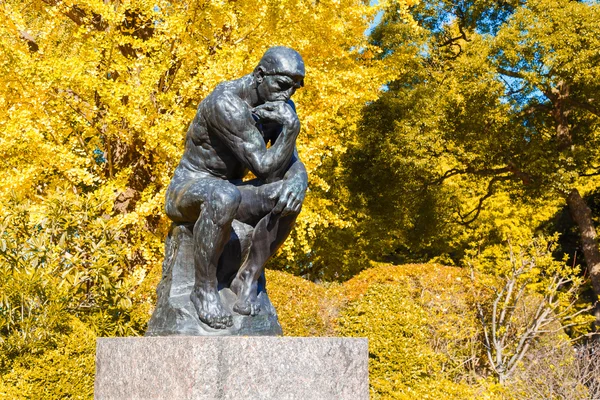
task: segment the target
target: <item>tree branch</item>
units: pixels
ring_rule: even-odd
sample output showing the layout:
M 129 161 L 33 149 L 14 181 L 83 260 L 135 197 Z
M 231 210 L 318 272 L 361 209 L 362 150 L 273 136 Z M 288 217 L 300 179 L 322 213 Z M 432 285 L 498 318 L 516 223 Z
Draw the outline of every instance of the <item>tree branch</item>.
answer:
M 600 175 L 600 167 L 593 166 L 592 168 L 596 170 L 596 171 L 591 173 L 587 173 L 579 174 L 579 176 L 584 177 L 588 177 Z
M 465 174 L 471 174 L 481 176 L 491 176 L 505 173 L 509 172 L 513 172 L 510 166 L 506 167 L 498 168 L 493 168 L 475 169 L 471 167 L 468 167 L 464 169 L 453 168 L 447 171 L 439 178 L 432 182 L 432 184 L 441 184 L 447 179 L 453 176 Z
M 80 6 L 75 5 L 61 11 L 61 12 L 79 26 L 84 25 L 88 25 L 99 31 L 105 31 L 108 27 L 108 23 L 104 21 L 101 15 L 92 12 L 90 17 Z M 51 6 L 59 6 L 62 2 L 59 0 L 41 0 L 45 3 Z
M 576 100 L 572 98 L 569 99 L 569 100 L 571 104 L 572 104 L 578 107 L 586 110 L 598 117 L 600 117 L 600 109 L 586 101 L 585 102 L 581 102 Z
M 500 74 L 508 76 L 515 78 L 522 79 L 524 78 L 523 74 L 520 72 L 508 70 L 504 68 L 500 67 L 497 67 L 496 69 Z
M 39 49 L 39 47 L 35 40 L 33 36 L 27 32 L 22 30 L 17 31 L 19 32 L 20 38 L 26 41 L 29 48 L 30 52 L 37 52 Z
M 462 39 L 466 41 L 466 42 L 470 42 L 472 40 L 467 37 L 467 36 L 461 23 L 459 23 L 458 26 L 459 31 L 460 35 L 456 37 L 448 39 L 443 43 L 438 46 L 440 47 L 444 47 L 449 45 L 452 44 L 458 40 Z
M 549 105 L 543 104 L 537 103 L 539 104 L 534 104 L 530 105 L 521 111 L 522 116 L 523 115 L 528 115 L 533 113 L 536 111 L 541 111 L 548 112 L 552 111 L 552 109 Z
M 478 205 L 472 210 L 466 214 L 462 215 L 458 209 L 458 214 L 461 221 L 459 223 L 464 226 L 467 226 L 474 222 L 478 217 L 483 207 L 483 202 L 494 194 L 494 186 L 497 182 L 510 180 L 512 178 L 509 176 L 494 176 L 488 184 L 487 193 L 479 199 Z M 466 220 L 472 213 L 474 216 L 468 220 Z

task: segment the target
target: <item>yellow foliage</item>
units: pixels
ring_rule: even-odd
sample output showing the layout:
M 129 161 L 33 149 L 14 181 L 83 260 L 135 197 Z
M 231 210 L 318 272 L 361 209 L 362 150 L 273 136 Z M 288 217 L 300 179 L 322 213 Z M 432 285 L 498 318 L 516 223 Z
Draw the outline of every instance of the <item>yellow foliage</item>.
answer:
M 267 271 L 268 292 L 277 310 L 286 336 L 316 336 L 333 335 L 367 337 L 369 341 L 371 397 L 375 399 L 516 399 L 533 382 L 545 389 L 552 389 L 530 373 L 531 363 L 535 362 L 539 370 L 550 368 L 544 375 L 552 374 L 557 383 L 563 376 L 574 381 L 572 349 L 563 333 L 541 336 L 534 345 L 532 353 L 519 369 L 516 380 L 504 385 L 497 384 L 491 377 L 486 378 L 485 351 L 481 346 L 481 328 L 474 304 L 488 301 L 489 295 L 474 287 L 468 269 L 431 264 L 413 264 L 396 266 L 374 262 L 371 267 L 343 284 L 316 284 L 283 272 Z M 560 364 L 560 368 L 552 370 L 552 364 L 545 364 L 548 357 L 537 357 L 538 353 L 551 352 L 559 342 L 564 348 L 563 353 L 571 351 L 571 356 L 557 355 L 552 360 L 553 364 Z M 477 285 L 498 285 L 497 277 L 477 274 Z M 529 301 L 519 305 L 519 313 L 525 315 L 537 307 L 537 303 Z M 552 329 L 560 329 L 558 322 Z M 538 298 L 534 295 L 527 299 L 533 300 Z M 568 389 L 582 391 L 578 387 Z
M 344 300 L 340 294 L 339 285 L 334 285 L 327 287 L 322 286 L 284 272 L 268 270 L 266 272 L 268 294 L 277 312 L 285 336 L 335 336 L 334 325 L 334 320 Z
M 490 380 L 483 379 L 475 364 L 482 354 L 477 339 L 480 334 L 473 304 L 471 282 L 465 269 L 431 264 L 417 264 L 397 266 L 374 263 L 372 267 L 343 284 L 317 284 L 284 272 L 267 270 L 268 293 L 278 313 L 281 324 L 287 336 L 359 336 L 369 338 L 369 360 L 371 395 L 372 399 L 489 399 L 512 398 L 512 390 L 521 391 L 528 381 L 520 381 L 509 387 L 496 385 Z M 93 380 L 94 333 L 77 319 L 70 318 L 55 327 L 60 333 L 54 336 L 54 344 L 35 350 L 35 353 L 18 355 L 13 361 L 12 368 L 1 377 L 0 392 L 7 398 L 87 398 L 91 396 Z M 140 311 L 131 313 L 131 320 L 147 318 L 147 309 L 139 305 Z M 552 348 L 540 341 L 539 349 L 546 352 Z M 558 357 L 554 363 L 573 361 Z M 65 373 L 79 378 L 72 380 L 64 378 Z M 556 370 L 556 377 L 565 372 Z
M 0 2 L 0 262 L 0 271 L 5 278 L 0 284 L 0 371 L 8 374 L 28 352 L 42 356 L 59 344 L 67 322 L 73 314 L 100 335 L 141 335 L 146 325 L 163 256 L 163 239 L 169 224 L 163 212 L 164 192 L 183 149 L 183 137 L 200 101 L 220 82 L 251 72 L 266 49 L 277 44 L 296 48 L 306 61 L 306 87 L 294 96 L 303 128 L 297 145 L 311 177 L 311 189 L 295 231 L 283 250 L 288 263 L 307 255 L 320 232 L 330 226 L 348 227 L 328 194 L 328 186 L 337 178 L 326 162 L 342 154 L 355 133 L 363 104 L 376 98 L 389 73 L 364 34 L 378 9 L 361 0 L 202 1 L 110 0 L 29 1 L 9 0 Z M 316 317 L 307 328 L 287 328 L 291 332 L 305 334 L 329 331 L 328 323 Z M 405 6 L 412 4 L 410 0 L 397 3 Z
M 284 249 L 289 260 L 308 252 L 319 231 L 329 226 L 347 226 L 326 196 L 329 181 L 336 178 L 323 168 L 326 161 L 342 153 L 355 131 L 362 107 L 376 98 L 389 73 L 363 33 L 379 8 L 358 0 L 326 0 L 317 2 L 305 0 L 212 2 L 135 0 L 112 2 L 97 0 L 60 2 L 35 0 L 25 8 L 20 0 L 8 0 L 0 6 L 0 125 L 3 137 L 0 147 L 0 204 L 13 194 L 41 201 L 66 182 L 75 193 L 94 191 L 101 192 L 110 206 L 128 188 L 135 190 L 135 199 L 127 205 L 128 215 L 106 213 L 131 232 L 127 244 L 138 249 L 148 267 L 154 266 L 161 253 L 159 242 L 165 230 L 163 207 L 164 192 L 183 149 L 184 132 L 195 114 L 197 104 L 220 82 L 251 72 L 266 49 L 274 45 L 287 45 L 299 51 L 306 62 L 306 87 L 294 96 L 303 126 L 298 143 L 299 153 L 307 167 L 314 190 L 308 197 L 294 234 Z M 415 1 L 396 2 L 405 8 Z
M 49 350 L 39 355 L 31 355 L 19 358 L 14 363 L 10 372 L 0 376 L 0 399 L 14 400 L 21 399 L 89 399 L 93 397 L 93 390 L 95 371 L 95 351 L 96 335 L 81 322 L 74 318 L 70 321 L 70 331 L 59 337 L 55 349 Z
M 479 397 L 484 389 L 481 385 L 469 385 L 462 381 L 468 374 L 468 360 L 476 350 L 478 330 L 474 312 L 470 307 L 467 276 L 462 269 L 431 264 L 423 264 L 396 266 L 375 263 L 376 267 L 366 270 L 344 284 L 345 293 L 349 302 L 348 308 L 343 311 L 338 322 L 340 335 L 369 337 L 371 393 L 372 398 L 393 399 L 428 398 L 462 399 Z
M 335 335 L 365 337 L 369 338 L 371 396 L 375 399 L 439 399 L 493 399 L 501 397 L 488 389 L 489 383 L 485 381 L 467 383 L 466 378 L 471 375 L 469 361 L 477 350 L 477 323 L 470 298 L 468 277 L 463 269 L 430 264 L 394 266 L 374 263 L 372 267 L 342 285 L 336 284 L 319 285 L 282 272 L 267 271 L 268 293 L 273 302 L 286 335 L 308 335 L 312 336 Z

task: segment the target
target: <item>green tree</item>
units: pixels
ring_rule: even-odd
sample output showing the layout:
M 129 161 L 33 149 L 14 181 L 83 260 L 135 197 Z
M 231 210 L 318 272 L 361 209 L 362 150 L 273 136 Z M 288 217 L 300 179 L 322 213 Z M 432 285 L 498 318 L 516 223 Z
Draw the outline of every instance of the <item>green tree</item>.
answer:
M 600 17 L 600 5 L 596 2 L 554 1 L 533 1 L 520 8 L 497 36 L 491 45 L 490 61 L 506 84 L 516 113 L 516 121 L 528 127 L 529 143 L 522 153 L 529 155 L 528 162 L 521 167 L 521 171 L 544 190 L 563 196 L 578 227 L 588 271 L 596 294 L 600 296 L 600 255 L 590 209 L 579 193 L 580 189 L 590 190 L 597 187 L 598 183 L 593 177 L 598 174 L 600 127 L 600 109 L 596 98 L 600 88 L 600 55 L 597 50 L 600 45 L 600 27 L 597 22 Z
M 509 234 L 527 237 L 561 205 L 566 203 L 578 225 L 587 266 L 596 294 L 600 294 L 600 267 L 595 232 L 589 209 L 578 193 L 597 188 L 599 124 L 596 95 L 600 84 L 597 49 L 600 44 L 599 3 L 556 0 L 535 0 L 523 2 L 424 1 L 411 10 L 421 30 L 413 35 L 392 7 L 372 36 L 373 43 L 383 48 L 383 58 L 413 51 L 415 63 L 396 63 L 396 79 L 390 82 L 386 93 L 365 109 L 360 138 L 348 152 L 349 179 L 366 215 L 365 225 L 374 224 L 379 231 L 399 232 L 386 249 L 375 249 L 375 256 L 400 253 L 407 257 L 436 257 L 448 252 L 452 259 L 459 260 L 471 242 L 501 243 Z M 437 227 L 430 233 L 424 226 Z

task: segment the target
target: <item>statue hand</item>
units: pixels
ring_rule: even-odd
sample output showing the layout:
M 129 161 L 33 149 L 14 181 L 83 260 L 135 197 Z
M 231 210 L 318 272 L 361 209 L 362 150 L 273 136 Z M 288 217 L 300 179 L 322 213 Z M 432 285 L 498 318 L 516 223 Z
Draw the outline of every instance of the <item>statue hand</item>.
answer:
M 252 113 L 257 116 L 260 120 L 276 122 L 277 123 L 288 127 L 299 123 L 298 117 L 290 105 L 284 102 L 267 102 L 252 109 Z
M 282 186 L 278 201 L 272 212 L 277 214 L 281 213 L 282 216 L 288 215 L 292 213 L 298 213 L 300 210 L 305 197 L 307 186 L 306 180 L 300 177 L 295 177 L 282 181 Z

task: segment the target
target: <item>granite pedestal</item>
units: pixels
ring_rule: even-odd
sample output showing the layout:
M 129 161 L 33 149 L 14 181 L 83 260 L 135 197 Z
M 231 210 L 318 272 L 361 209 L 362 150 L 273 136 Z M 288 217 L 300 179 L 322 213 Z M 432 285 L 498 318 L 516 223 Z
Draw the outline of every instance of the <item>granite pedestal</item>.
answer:
M 368 341 L 362 338 L 305 338 L 283 337 L 207 337 L 171 336 L 167 337 L 124 338 L 101 338 L 97 340 L 95 399 L 138 399 L 185 400 L 190 399 L 285 400 L 289 399 L 308 400 L 365 400 L 369 398 L 368 372 Z

